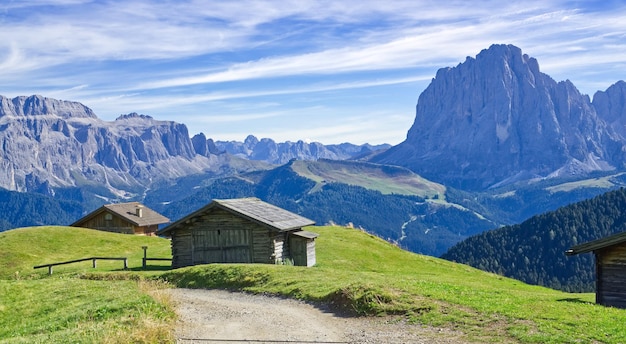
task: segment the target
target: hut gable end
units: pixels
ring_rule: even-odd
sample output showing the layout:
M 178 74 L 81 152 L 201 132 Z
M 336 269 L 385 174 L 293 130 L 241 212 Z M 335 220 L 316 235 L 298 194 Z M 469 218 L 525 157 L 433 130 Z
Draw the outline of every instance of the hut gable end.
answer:
M 623 287 L 626 283 L 626 232 L 611 236 L 573 247 L 565 253 L 569 255 L 592 252 L 595 254 L 596 266 L 596 302 L 603 305 L 621 308 L 626 308 L 626 291 Z

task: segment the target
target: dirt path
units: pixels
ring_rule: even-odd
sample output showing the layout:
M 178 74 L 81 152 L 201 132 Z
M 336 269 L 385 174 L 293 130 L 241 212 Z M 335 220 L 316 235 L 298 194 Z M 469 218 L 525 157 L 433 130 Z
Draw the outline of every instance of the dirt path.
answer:
M 177 343 L 342 343 L 465 343 L 462 334 L 445 329 L 439 329 L 408 324 L 398 319 L 382 318 L 347 318 L 338 316 L 309 304 L 294 300 L 217 290 L 171 289 L 169 293 L 175 305 L 179 320 L 176 330 Z

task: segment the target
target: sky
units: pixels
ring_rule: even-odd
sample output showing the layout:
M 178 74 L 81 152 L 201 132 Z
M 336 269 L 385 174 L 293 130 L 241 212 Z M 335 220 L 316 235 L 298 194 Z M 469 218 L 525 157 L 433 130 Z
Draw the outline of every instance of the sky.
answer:
M 3 0 L 0 5 L 0 95 L 10 97 L 36 95 L 80 102 L 92 109 L 102 120 L 111 121 L 120 115 L 134 112 L 186 124 L 191 135 L 202 132 L 211 139 L 243 141 L 247 135 L 273 139 L 278 142 L 303 140 L 332 144 L 347 142 L 358 144 L 401 143 L 413 122 L 418 98 L 440 68 L 455 66 L 493 44 L 514 44 L 539 61 L 540 70 L 558 81 L 570 79 L 582 93 L 590 95 L 626 78 L 626 4 L 621 1 L 530 1 L 360 0 L 273 0 L 269 1 L 235 0 L 149 0 L 97 1 L 75 0 Z

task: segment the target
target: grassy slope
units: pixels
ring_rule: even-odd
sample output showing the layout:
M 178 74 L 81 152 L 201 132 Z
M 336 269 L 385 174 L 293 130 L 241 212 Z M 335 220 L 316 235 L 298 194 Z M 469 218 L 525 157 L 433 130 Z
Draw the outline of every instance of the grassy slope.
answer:
M 33 227 L 16 229 L 0 233 L 0 279 L 13 278 L 17 276 L 25 277 L 34 275 L 39 276 L 47 274 L 47 268 L 34 270 L 33 266 L 96 256 L 127 257 L 130 270 L 141 267 L 143 254 L 142 246 L 148 246 L 148 257 L 171 257 L 170 241 L 154 237 L 123 235 L 88 229 L 58 226 L 47 226 L 45 227 Z M 91 261 L 53 267 L 54 272 L 69 272 L 84 271 L 91 268 Z M 119 261 L 98 261 L 96 271 L 106 271 L 123 268 L 123 263 Z
M 414 195 L 426 198 L 431 198 L 436 195 L 443 199 L 446 190 L 445 186 L 429 181 L 410 171 L 399 167 L 394 167 L 363 163 L 325 160 L 317 161 L 294 161 L 292 165 L 292 169 L 301 176 L 316 181 L 317 183 L 330 182 L 337 182 L 346 184 L 360 186 L 372 190 L 377 190 L 384 194 L 393 194 Z
M 589 188 L 612 189 L 622 184 L 617 184 L 613 179 L 620 177 L 624 175 L 624 173 L 619 173 L 617 174 L 601 177 L 582 180 L 574 182 L 570 182 L 561 184 L 551 187 L 545 188 L 552 193 L 561 192 L 570 192 L 577 189 L 582 188 Z
M 0 343 L 81 343 L 172 342 L 171 324 L 173 313 L 155 293 L 155 289 L 150 282 L 131 280 L 128 272 L 114 272 L 108 276 L 107 271 L 119 270 L 122 266 L 121 262 L 98 261 L 98 267 L 95 271 L 101 280 L 92 280 L 79 278 L 84 272 L 94 272 L 90 261 L 55 267 L 53 276 L 47 276 L 47 269 L 34 270 L 32 266 L 42 264 L 93 256 L 128 256 L 130 269 L 140 269 L 143 255 L 142 245 L 148 246 L 149 257 L 170 257 L 169 241 L 164 239 L 116 234 L 71 227 L 34 227 L 11 230 L 0 234 L 0 331 Z
M 626 334 L 622 327 L 626 320 L 626 311 L 593 305 L 593 294 L 569 294 L 526 284 L 432 257 L 422 256 L 403 251 L 388 243 L 358 230 L 335 227 L 313 227 L 309 229 L 322 234 L 317 240 L 318 265 L 312 268 L 270 265 L 205 265 L 163 272 L 119 272 L 119 261 L 107 267 L 102 262 L 96 275 L 100 280 L 79 279 L 75 276 L 92 270 L 89 262 L 66 266 L 66 270 L 55 270 L 54 276 L 47 276 L 45 271 L 32 271 L 32 265 L 58 260 L 79 258 L 85 255 L 129 255 L 131 268 L 141 265 L 142 245 L 149 245 L 150 256 L 166 256 L 157 253 L 169 252 L 169 241 L 157 238 L 138 237 L 65 227 L 42 227 L 14 230 L 0 234 L 0 268 L 3 274 L 0 280 L 0 343 L 41 342 L 123 342 L 129 338 L 136 342 L 171 342 L 171 311 L 147 295 L 141 284 L 128 278 L 159 276 L 181 286 L 238 289 L 252 292 L 281 294 L 303 299 L 332 302 L 337 306 L 363 314 L 403 314 L 418 323 L 455 328 L 467 334 L 469 338 L 480 342 L 512 340 L 531 343 L 593 342 L 626 343 Z
M 507 338 L 530 343 L 596 342 L 617 343 L 626 342 L 626 333 L 621 326 L 626 320 L 626 311 L 593 305 L 594 294 L 569 294 L 541 287 L 527 285 L 517 281 L 432 257 L 418 255 L 403 251 L 384 241 L 357 230 L 334 227 L 315 227 L 309 229 L 321 234 L 317 241 L 318 266 L 311 268 L 265 265 L 211 265 L 191 267 L 163 273 L 164 278 L 180 286 L 236 289 L 259 293 L 271 293 L 318 301 L 330 301 L 361 314 L 405 314 L 418 323 L 456 328 L 468 334 L 468 338 L 479 341 L 502 341 Z

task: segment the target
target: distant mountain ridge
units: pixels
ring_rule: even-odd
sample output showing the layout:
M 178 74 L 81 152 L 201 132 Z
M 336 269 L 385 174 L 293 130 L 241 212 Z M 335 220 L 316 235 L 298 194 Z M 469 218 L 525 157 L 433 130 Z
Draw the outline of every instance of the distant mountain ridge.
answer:
M 455 67 L 440 69 L 431 83 L 420 95 L 416 109 L 416 117 L 405 141 L 372 158 L 373 162 L 404 166 L 429 179 L 452 187 L 469 190 L 482 190 L 523 180 L 577 175 L 582 176 L 594 171 L 609 171 L 623 168 L 626 161 L 626 128 L 626 103 L 625 99 L 626 83 L 618 82 L 604 92 L 598 92 L 591 103 L 588 96 L 582 95 L 570 81 L 557 82 L 539 70 L 538 62 L 513 45 L 494 45 Z
M 344 160 L 357 158 L 390 148 L 390 144 L 372 145 L 368 144 L 358 145 L 346 143 L 331 145 L 327 145 L 317 142 L 306 142 L 302 140 L 295 142 L 289 141 L 278 143 L 269 138 L 263 138 L 260 140 L 252 135 L 248 135 L 243 142 L 233 141 L 216 141 L 208 140 L 207 147 L 213 147 L 217 151 L 223 151 L 236 156 L 253 160 L 259 160 L 274 164 L 282 165 L 294 159 L 301 160 L 314 160 L 321 159 Z
M 77 102 L 58 100 L 35 95 L 12 98 L 0 97 L 0 187 L 15 191 L 54 194 L 56 188 L 93 186 L 108 191 L 106 197 L 116 199 L 132 198 L 142 194 L 155 182 L 198 174 L 206 174 L 214 176 L 267 168 L 278 161 L 296 158 L 313 159 L 330 156 L 335 158 L 351 156 L 347 151 L 359 146 L 349 145 L 344 149 L 335 149 L 335 153 L 318 142 L 309 144 L 300 142 L 297 146 L 273 152 L 263 149 L 268 153 L 260 157 L 259 148 L 250 147 L 255 154 L 248 156 L 244 154 L 223 154 L 225 149 L 218 148 L 213 141 L 199 134 L 190 139 L 186 125 L 174 122 L 156 120 L 150 116 L 133 113 L 122 115 L 112 122 L 100 120 L 91 109 Z M 286 144 L 277 144 L 270 140 L 273 146 L 279 148 Z

